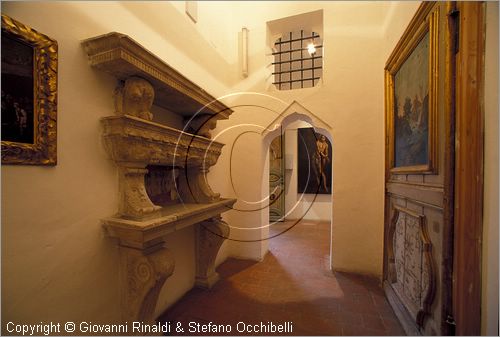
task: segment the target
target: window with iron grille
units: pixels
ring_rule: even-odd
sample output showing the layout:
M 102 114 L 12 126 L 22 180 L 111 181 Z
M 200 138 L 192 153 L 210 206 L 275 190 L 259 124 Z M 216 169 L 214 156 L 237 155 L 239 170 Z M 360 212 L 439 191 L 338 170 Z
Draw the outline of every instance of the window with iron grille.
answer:
M 296 32 L 289 32 L 274 42 L 273 50 L 274 62 L 273 61 L 274 70 L 273 74 L 274 78 L 273 84 L 280 90 L 287 90 L 314 87 L 319 81 L 322 75 L 323 52 L 322 40 L 318 33 L 313 32 L 307 33 L 303 30 Z

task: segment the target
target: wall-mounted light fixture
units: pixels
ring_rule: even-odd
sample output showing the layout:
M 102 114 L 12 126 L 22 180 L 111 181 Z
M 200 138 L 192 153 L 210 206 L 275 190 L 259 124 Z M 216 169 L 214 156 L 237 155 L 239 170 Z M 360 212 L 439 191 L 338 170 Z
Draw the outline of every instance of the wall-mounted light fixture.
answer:
M 314 44 L 314 42 L 313 44 L 312 42 L 307 45 L 307 49 L 308 53 L 312 56 L 316 53 L 316 48 Z
M 243 27 L 242 30 L 242 73 L 243 77 L 248 77 L 248 29 L 245 27 Z
M 185 4 L 185 11 L 186 13 L 195 24 L 197 22 L 198 12 L 198 6 L 197 1 L 186 1 Z

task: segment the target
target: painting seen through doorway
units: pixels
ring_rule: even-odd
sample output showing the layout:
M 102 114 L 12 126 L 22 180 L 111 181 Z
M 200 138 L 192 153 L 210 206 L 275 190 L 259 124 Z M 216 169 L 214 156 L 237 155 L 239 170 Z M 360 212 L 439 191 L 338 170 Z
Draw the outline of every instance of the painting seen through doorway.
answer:
M 315 194 L 330 194 L 332 189 L 332 147 L 330 141 L 323 135 L 315 132 L 314 128 L 299 128 L 297 137 L 298 151 L 298 193 Z

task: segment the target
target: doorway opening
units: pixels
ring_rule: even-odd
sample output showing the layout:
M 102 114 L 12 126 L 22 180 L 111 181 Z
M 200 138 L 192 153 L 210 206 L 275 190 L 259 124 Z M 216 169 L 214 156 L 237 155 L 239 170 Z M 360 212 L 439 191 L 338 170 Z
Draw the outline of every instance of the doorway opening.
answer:
M 330 132 L 326 128 L 318 127 L 311 116 L 295 112 L 283 118 L 279 127 L 265 136 L 264 143 L 268 144 L 267 157 L 267 173 L 269 177 L 269 229 L 268 237 L 274 237 L 294 230 L 312 234 L 320 231 L 328 237 L 328 243 L 317 245 L 325 247 L 324 258 L 324 265 L 328 270 L 332 270 L 332 214 L 333 192 L 333 142 Z M 271 240 L 269 247 L 272 251 L 273 245 Z

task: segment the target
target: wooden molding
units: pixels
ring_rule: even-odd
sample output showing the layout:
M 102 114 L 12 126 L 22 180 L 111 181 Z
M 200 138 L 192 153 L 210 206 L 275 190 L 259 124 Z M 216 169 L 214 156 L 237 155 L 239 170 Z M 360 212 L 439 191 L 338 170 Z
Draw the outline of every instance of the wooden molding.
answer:
M 453 314 L 456 324 L 456 335 L 479 335 L 481 331 L 481 258 L 483 193 L 483 169 L 484 121 L 483 101 L 484 49 L 485 27 L 483 2 L 457 2 L 457 8 L 459 12 L 459 49 L 456 59 L 456 142 L 455 175 L 455 208 L 453 287 Z
M 443 187 L 439 187 L 431 185 L 419 184 L 412 184 L 397 182 L 386 182 L 386 192 L 397 197 L 401 197 L 416 203 L 423 203 L 428 206 L 442 210 L 443 208 Z
M 455 76 L 456 72 L 455 59 L 456 42 L 455 39 L 458 26 L 457 22 L 456 2 L 447 2 L 446 7 L 447 19 L 445 32 L 446 36 L 445 55 L 445 91 L 444 144 L 445 148 L 444 159 L 444 184 L 443 207 L 443 220 L 442 265 L 441 288 L 442 289 L 441 300 L 442 306 L 441 310 L 440 335 L 454 335 L 454 326 L 450 324 L 452 315 L 452 293 L 453 283 L 452 279 L 453 257 L 454 208 L 455 153 Z
M 406 309 L 401 303 L 398 297 L 391 286 L 386 279 L 383 283 L 383 287 L 388 301 L 393 309 L 395 314 L 404 330 L 407 336 L 420 336 L 421 334 L 419 330 L 416 326 L 413 319 L 410 315 Z
M 414 211 L 400 206 L 394 205 L 394 210 L 391 225 L 388 231 L 387 253 L 388 263 L 387 275 L 385 280 L 393 290 L 408 312 L 413 321 L 418 327 L 423 328 L 424 324 L 424 320 L 431 312 L 431 306 L 434 300 L 436 284 L 436 274 L 435 263 L 432 251 L 432 245 L 427 230 L 427 222 L 425 216 Z M 422 275 L 415 275 L 418 285 L 418 292 L 410 296 L 415 290 L 411 288 L 416 284 L 406 283 L 406 273 L 410 273 L 406 268 L 411 269 L 412 267 L 406 265 L 411 254 L 406 250 L 411 246 L 406 243 L 409 227 L 408 222 L 408 218 L 412 218 L 416 221 L 419 239 L 413 242 L 415 247 L 420 247 L 417 258 L 421 265 Z M 395 245 L 397 230 L 404 235 L 404 243 L 402 247 L 398 247 L 404 251 L 398 251 Z M 401 253 L 404 259 L 399 266 L 406 269 L 398 274 L 398 265 L 397 256 Z M 417 295 L 418 303 L 415 303 L 414 295 Z M 403 227 L 398 229 L 398 224 Z M 403 280 L 403 285 L 399 282 Z M 411 290 L 405 288 L 410 287 Z

